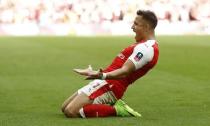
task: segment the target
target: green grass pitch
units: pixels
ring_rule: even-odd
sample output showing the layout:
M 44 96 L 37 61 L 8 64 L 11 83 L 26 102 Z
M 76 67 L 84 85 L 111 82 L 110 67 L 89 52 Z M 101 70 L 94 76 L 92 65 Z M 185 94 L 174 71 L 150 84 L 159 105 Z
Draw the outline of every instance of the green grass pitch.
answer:
M 134 42 L 133 37 L 0 37 L 0 126 L 120 126 L 210 126 L 210 36 L 160 36 L 156 38 L 159 40 L 160 56 L 157 66 L 145 76 L 129 87 L 124 97 L 124 99 L 129 105 L 142 114 L 143 118 L 124 118 L 116 117 L 88 119 L 73 119 L 65 118 L 60 109 L 61 104 L 65 99 L 79 88 L 88 83 L 83 77 L 72 72 L 72 68 L 84 68 L 90 64 L 96 69 L 105 67 L 110 64 L 113 58 L 125 47 Z

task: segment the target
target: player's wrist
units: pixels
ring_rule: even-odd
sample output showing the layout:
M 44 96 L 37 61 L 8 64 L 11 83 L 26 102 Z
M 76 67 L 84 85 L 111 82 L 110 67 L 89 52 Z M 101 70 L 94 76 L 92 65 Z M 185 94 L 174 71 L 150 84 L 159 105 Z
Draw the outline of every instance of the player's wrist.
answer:
M 107 73 L 102 73 L 101 79 L 104 80 L 107 78 Z

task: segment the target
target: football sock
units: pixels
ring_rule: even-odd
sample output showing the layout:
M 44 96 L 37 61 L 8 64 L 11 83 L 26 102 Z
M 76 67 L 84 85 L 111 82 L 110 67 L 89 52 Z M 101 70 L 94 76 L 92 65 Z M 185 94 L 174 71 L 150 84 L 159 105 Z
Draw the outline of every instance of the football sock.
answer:
M 81 116 L 84 118 L 89 117 L 105 117 L 112 116 L 116 116 L 116 111 L 114 107 L 109 105 L 103 104 L 91 104 L 84 106 L 81 110 L 80 108 L 80 112 L 79 110 Z

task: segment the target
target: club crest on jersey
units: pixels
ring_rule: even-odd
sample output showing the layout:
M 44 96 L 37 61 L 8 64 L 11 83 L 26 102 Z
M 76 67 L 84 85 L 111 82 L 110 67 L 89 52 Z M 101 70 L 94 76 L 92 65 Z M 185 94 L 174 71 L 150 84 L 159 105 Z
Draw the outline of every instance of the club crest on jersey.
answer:
M 138 52 L 136 56 L 134 58 L 135 61 L 140 61 L 140 60 L 143 56 L 144 55 L 140 52 Z

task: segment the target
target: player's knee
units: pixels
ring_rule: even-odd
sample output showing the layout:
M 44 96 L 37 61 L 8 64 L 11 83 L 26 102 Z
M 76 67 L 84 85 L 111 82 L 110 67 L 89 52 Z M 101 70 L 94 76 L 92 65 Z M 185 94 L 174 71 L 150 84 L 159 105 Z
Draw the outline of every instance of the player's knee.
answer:
M 79 111 L 73 106 L 70 105 L 68 106 L 64 109 L 64 114 L 67 115 L 65 116 L 70 118 L 74 117 L 78 117 L 78 115 Z

